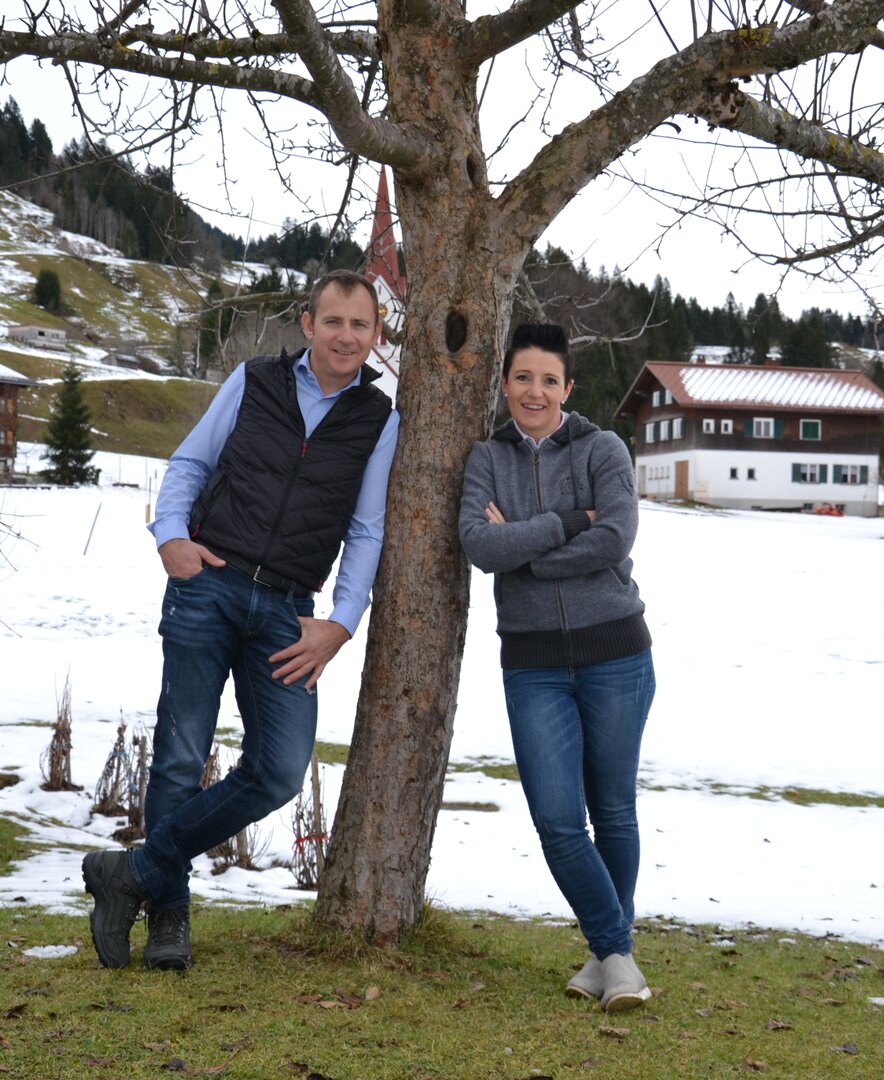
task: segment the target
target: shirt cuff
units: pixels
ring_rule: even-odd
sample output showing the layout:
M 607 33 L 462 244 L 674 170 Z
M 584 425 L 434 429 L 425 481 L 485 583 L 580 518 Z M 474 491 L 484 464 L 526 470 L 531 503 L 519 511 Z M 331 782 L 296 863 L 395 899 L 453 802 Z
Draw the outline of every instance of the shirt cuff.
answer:
M 360 623 L 363 612 L 359 612 L 355 607 L 349 604 L 343 604 L 334 607 L 327 620 L 336 622 L 343 626 L 349 634 L 351 639 L 354 637 Z
M 589 529 L 591 525 L 591 521 L 585 510 L 558 511 L 564 530 L 566 542 L 583 532 Z
M 187 523 L 184 519 L 169 518 L 159 522 L 155 521 L 147 526 L 154 536 L 158 550 L 167 541 L 174 539 L 190 539 Z

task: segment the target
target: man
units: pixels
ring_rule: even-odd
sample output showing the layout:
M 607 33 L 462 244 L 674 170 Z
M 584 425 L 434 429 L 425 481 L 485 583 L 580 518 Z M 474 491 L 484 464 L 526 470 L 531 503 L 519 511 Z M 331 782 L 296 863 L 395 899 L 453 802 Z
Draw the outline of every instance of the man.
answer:
M 148 968 L 183 969 L 191 965 L 188 882 L 192 859 L 288 802 L 300 790 L 314 744 L 317 706 L 315 687 L 325 668 L 356 629 L 367 607 L 382 543 L 387 480 L 398 433 L 398 417 L 388 397 L 372 384 L 379 374 L 364 364 L 380 330 L 377 293 L 367 278 L 337 270 L 316 282 L 301 326 L 310 346 L 293 357 L 258 356 L 238 366 L 222 387 L 207 412 L 171 458 L 151 528 L 168 578 L 160 625 L 164 662 L 145 812 L 147 840 L 141 849 L 91 852 L 83 861 L 84 887 L 93 895 L 92 938 L 103 966 L 126 967 L 130 958 L 129 933 L 143 902 L 148 904 L 148 938 L 143 957 Z M 222 689 L 231 672 L 244 730 L 240 762 L 224 779 L 204 790 L 200 782 L 213 741 Z M 343 542 L 344 547 L 328 620 L 313 618 L 313 595 L 327 576 Z

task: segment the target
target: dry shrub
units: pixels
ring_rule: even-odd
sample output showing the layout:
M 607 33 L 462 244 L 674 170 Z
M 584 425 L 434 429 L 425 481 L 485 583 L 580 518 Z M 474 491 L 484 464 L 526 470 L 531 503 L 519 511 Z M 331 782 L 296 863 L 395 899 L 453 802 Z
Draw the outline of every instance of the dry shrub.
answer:
M 295 837 L 291 867 L 299 889 L 310 890 L 318 889 L 324 865 L 328 836 L 326 829 L 324 808 L 322 803 L 318 764 L 315 753 L 311 758 L 311 777 L 310 794 L 306 796 L 303 788 L 293 803 L 292 823 Z
M 44 781 L 41 787 L 48 791 L 71 791 L 82 790 L 82 786 L 73 784 L 71 777 L 71 730 L 72 724 L 70 679 L 67 675 L 61 699 L 57 701 L 57 716 L 50 745 L 41 755 L 40 766 Z

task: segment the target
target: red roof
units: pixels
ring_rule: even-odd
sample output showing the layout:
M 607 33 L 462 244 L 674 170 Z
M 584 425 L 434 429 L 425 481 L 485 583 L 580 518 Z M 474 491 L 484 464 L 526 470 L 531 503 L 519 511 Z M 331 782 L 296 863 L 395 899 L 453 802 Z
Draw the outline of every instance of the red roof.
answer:
M 365 276 L 374 281 L 380 279 L 386 283 L 393 295 L 399 299 L 405 299 L 405 282 L 399 272 L 398 252 L 393 231 L 393 217 L 389 196 L 386 169 L 382 165 L 380 175 L 371 237 L 366 256 Z
M 617 415 L 632 416 L 637 410 L 636 396 L 645 396 L 659 385 L 670 392 L 677 403 L 684 406 L 731 407 L 762 407 L 781 410 L 805 410 L 884 414 L 884 393 L 861 372 L 852 370 L 743 365 L 708 365 L 700 363 L 648 362 L 643 368 L 618 408 Z

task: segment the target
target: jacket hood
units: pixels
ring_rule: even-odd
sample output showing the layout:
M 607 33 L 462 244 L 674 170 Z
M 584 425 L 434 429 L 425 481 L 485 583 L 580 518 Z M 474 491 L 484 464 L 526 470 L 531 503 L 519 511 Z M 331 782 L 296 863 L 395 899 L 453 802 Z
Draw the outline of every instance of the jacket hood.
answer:
M 598 425 L 590 421 L 577 412 L 565 413 L 565 422 L 549 437 L 551 441 L 560 444 L 566 444 L 601 430 Z M 510 419 L 492 433 L 492 438 L 515 443 L 521 442 L 524 437 L 519 430 L 514 421 Z

